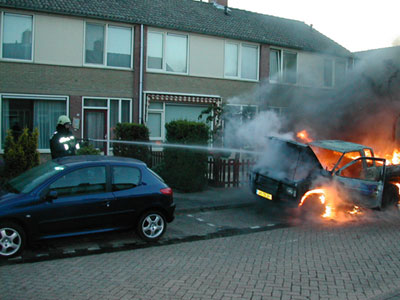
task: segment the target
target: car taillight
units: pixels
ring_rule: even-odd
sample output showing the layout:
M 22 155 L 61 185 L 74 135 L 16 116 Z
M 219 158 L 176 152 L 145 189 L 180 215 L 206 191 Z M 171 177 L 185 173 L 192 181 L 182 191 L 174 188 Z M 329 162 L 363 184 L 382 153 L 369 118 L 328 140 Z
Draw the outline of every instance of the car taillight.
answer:
M 162 193 L 162 194 L 171 196 L 173 195 L 173 191 L 172 189 L 168 187 L 169 188 L 164 188 L 159 191 Z

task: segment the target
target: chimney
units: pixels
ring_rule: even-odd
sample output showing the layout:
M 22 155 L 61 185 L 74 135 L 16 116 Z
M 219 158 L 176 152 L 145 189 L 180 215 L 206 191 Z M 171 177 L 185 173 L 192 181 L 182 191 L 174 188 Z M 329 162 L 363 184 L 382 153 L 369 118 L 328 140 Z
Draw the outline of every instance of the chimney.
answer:
M 209 0 L 209 3 L 216 3 L 223 6 L 228 6 L 228 0 Z

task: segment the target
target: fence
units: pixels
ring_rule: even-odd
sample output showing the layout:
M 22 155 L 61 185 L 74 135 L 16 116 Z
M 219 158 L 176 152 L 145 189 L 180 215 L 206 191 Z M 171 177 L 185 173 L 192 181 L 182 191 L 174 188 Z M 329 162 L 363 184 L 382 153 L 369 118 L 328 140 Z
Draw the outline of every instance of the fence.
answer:
M 207 178 L 210 185 L 216 187 L 236 187 L 243 186 L 248 184 L 249 172 L 254 164 L 254 160 L 248 159 L 242 159 L 238 158 L 232 159 L 227 159 L 210 156 L 209 155 L 207 163 L 208 167 L 207 174 Z M 162 151 L 152 151 L 152 166 L 155 166 L 162 162 L 164 156 Z

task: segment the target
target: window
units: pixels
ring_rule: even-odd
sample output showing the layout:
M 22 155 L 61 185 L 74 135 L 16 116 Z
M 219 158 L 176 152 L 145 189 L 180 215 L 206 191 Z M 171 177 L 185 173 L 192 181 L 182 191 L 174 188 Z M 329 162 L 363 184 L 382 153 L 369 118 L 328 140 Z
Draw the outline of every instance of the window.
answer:
M 270 81 L 275 82 L 280 82 L 294 84 L 297 82 L 297 53 L 282 50 L 270 49 Z
M 324 62 L 324 86 L 328 87 L 332 87 L 333 85 L 333 61 L 328 59 L 325 59 Z
M 257 45 L 231 43 L 227 42 L 225 45 L 225 77 L 239 78 L 244 79 L 254 80 L 258 80 L 258 55 L 259 51 Z
M 326 87 L 341 86 L 344 84 L 345 80 L 346 66 L 346 62 L 343 60 L 338 60 L 334 61 L 333 59 L 325 59 L 324 62 L 324 86 Z
M 117 166 L 119 167 L 113 167 L 113 178 L 112 187 L 113 191 L 117 191 L 129 189 L 133 188 L 139 185 L 139 184 L 141 180 L 141 173 L 139 169 L 138 168 Z
M 200 115 L 203 111 L 207 109 L 207 106 L 195 105 L 188 105 L 167 103 L 157 102 L 150 102 L 149 107 L 147 121 L 147 126 L 150 132 L 150 140 L 163 140 L 165 135 L 165 124 L 175 120 L 186 120 L 206 123 L 207 115 L 203 114 L 202 118 L 200 120 L 198 119 Z
M 131 122 L 131 100 L 121 99 L 110 99 L 110 120 L 111 134 L 110 132 L 111 140 L 115 138 L 114 128 L 115 129 L 117 123 L 126 123 Z
M 15 135 L 18 136 L 25 127 L 32 131 L 34 128 L 38 128 L 39 134 L 38 149 L 49 149 L 49 141 L 55 129 L 59 115 L 67 115 L 67 97 L 35 96 L 13 95 L 3 95 L 0 97 L 1 101 L 1 139 L 4 144 L 7 129 L 12 129 Z
M 188 37 L 184 35 L 172 34 L 170 33 L 148 32 L 147 51 L 147 69 L 178 73 L 182 73 L 184 74 L 188 72 L 187 59 L 188 61 Z
M 225 106 L 223 116 L 224 114 L 224 120 L 230 122 L 234 122 L 237 124 L 242 124 L 250 120 L 254 119 L 257 113 L 258 107 L 254 105 L 237 105 L 229 104 Z
M 132 64 L 132 28 L 98 24 L 86 23 L 85 42 L 85 64 L 104 65 L 111 67 L 126 68 L 131 68 Z
M 59 197 L 64 196 L 72 196 L 86 194 L 91 194 L 105 192 L 106 190 L 106 168 L 103 166 L 99 167 L 91 167 L 79 169 L 71 172 L 63 176 L 50 185 L 50 191 L 57 191 Z
M 2 40 L 2 58 L 24 60 L 32 61 L 32 44 L 33 38 L 32 34 L 33 30 L 33 17 L 31 16 L 4 13 L 3 23 Z

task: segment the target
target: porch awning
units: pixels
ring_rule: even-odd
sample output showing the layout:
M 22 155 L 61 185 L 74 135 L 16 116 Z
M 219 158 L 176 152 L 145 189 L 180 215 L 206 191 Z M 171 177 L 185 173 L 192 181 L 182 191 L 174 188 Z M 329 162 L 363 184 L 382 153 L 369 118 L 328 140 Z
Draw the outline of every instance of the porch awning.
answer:
M 219 106 L 220 105 L 222 100 L 219 96 L 212 96 L 200 95 L 202 96 L 194 95 L 174 94 L 152 93 L 147 93 L 146 96 L 147 104 L 151 101 L 171 102 L 197 104 L 215 104 Z

